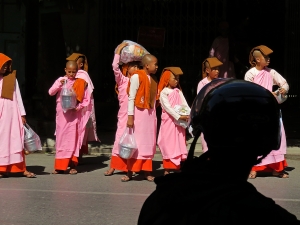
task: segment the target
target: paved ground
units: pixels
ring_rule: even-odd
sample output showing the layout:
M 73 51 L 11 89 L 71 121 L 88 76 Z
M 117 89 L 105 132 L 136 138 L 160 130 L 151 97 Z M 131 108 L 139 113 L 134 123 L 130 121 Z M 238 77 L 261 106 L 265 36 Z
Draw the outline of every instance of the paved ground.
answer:
M 59 224 L 66 225 L 99 225 L 116 224 L 129 225 L 136 224 L 140 209 L 147 196 L 155 189 L 155 184 L 144 180 L 138 176 L 133 181 L 123 184 L 120 180 L 122 173 L 118 173 L 110 177 L 103 176 L 103 172 L 106 170 L 109 163 L 109 155 L 93 155 L 84 157 L 83 165 L 77 167 L 81 173 L 74 175 L 52 175 L 54 158 L 53 154 L 37 153 L 26 156 L 28 169 L 38 174 L 38 178 L 30 179 L 16 176 L 0 180 L 0 206 L 1 210 L 0 225 L 55 225 Z M 296 215 L 300 220 L 300 188 L 299 184 L 300 170 L 300 155 L 291 151 L 287 158 L 289 165 L 290 179 L 282 179 L 271 177 L 259 177 L 251 182 L 265 195 L 273 198 L 277 203 Z M 156 154 L 154 160 L 155 176 L 162 175 L 161 160 L 161 154 Z M 233 175 L 228 173 L 223 175 Z

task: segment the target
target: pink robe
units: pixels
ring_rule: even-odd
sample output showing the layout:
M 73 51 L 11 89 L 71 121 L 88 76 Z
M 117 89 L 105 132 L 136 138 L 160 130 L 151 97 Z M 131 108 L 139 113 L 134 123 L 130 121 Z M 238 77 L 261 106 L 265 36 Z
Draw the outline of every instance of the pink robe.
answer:
M 79 148 L 83 145 L 87 145 L 88 141 L 100 141 L 97 135 L 96 130 L 97 129 L 96 124 L 96 119 L 94 105 L 93 91 L 94 87 L 92 82 L 87 72 L 83 70 L 78 70 L 77 75 L 76 73 L 76 78 L 80 78 L 86 81 L 88 85 L 87 88 L 83 102 L 81 104 L 82 109 L 78 115 L 78 125 L 79 135 L 78 140 L 79 138 Z
M 157 125 L 156 108 L 155 103 L 153 109 L 145 109 L 134 106 L 134 134 L 136 141 L 138 149 L 132 156 L 133 159 L 139 159 L 146 160 L 150 159 L 152 160 L 156 151 L 156 137 Z M 130 94 L 134 89 L 134 84 L 138 79 L 138 75 L 134 74 L 131 78 Z M 131 97 L 129 94 L 128 101 L 128 113 L 130 110 L 130 102 L 131 104 L 130 98 L 135 99 L 135 95 Z M 149 79 L 150 81 L 150 75 L 147 75 Z
M 222 78 L 234 78 L 235 76 L 234 66 L 232 62 L 230 61 L 229 60 L 229 47 L 228 38 L 226 38 L 219 36 L 213 41 L 210 52 L 209 53 L 209 57 L 216 57 L 224 64 L 219 67 L 219 77 Z
M 162 105 L 163 111 L 162 109 L 161 124 L 157 142 L 162 154 L 163 159 L 168 159 L 172 162 L 177 166 L 179 166 L 181 161 L 187 158 L 187 150 L 185 136 L 185 128 L 175 124 L 174 121 L 176 119 L 166 112 L 166 110 Z M 173 109 L 175 105 L 183 105 L 179 94 L 180 90 L 176 87 L 168 96 L 169 103 Z
M 1 139 L 0 144 L 0 165 L 5 166 L 14 164 L 19 163 L 24 161 L 23 155 L 24 143 L 24 129 L 22 121 L 21 116 L 26 115 L 22 100 L 22 99 L 18 83 L 16 79 L 15 89 L 13 95 L 13 100 L 6 99 L 0 97 L 0 135 Z M 0 75 L 0 94 L 2 91 L 3 76 Z
M 197 95 L 200 91 L 206 84 L 210 83 L 210 82 L 207 77 L 203 79 L 198 83 L 197 90 Z M 205 152 L 209 149 L 208 148 L 206 141 L 205 141 L 203 133 L 201 133 L 200 138 L 201 139 L 202 151 Z
M 268 156 L 263 159 L 261 163 L 256 165 L 257 166 L 261 166 L 270 164 L 280 162 L 284 160 L 284 156 L 286 153 L 286 147 L 287 149 L 286 141 L 286 137 L 284 127 L 282 121 L 282 119 L 280 119 L 281 125 L 281 144 L 279 149 L 278 150 L 274 150 L 269 153 Z M 269 71 L 265 70 L 262 70 L 255 76 L 253 82 L 260 85 L 265 88 L 272 92 L 273 83 L 273 79 L 272 76 Z
M 56 128 L 55 132 L 56 138 L 56 142 L 55 146 L 56 150 L 56 159 L 63 159 L 72 158 L 72 156 L 79 157 L 78 122 L 78 115 L 81 110 L 78 111 L 74 110 L 69 110 L 64 114 L 61 104 L 60 95 L 63 85 L 59 81 L 63 79 L 66 79 L 66 77 L 61 77 L 57 79 L 49 90 L 49 95 L 53 96 L 56 95 Z M 75 79 L 73 80 L 67 79 L 67 89 L 73 86 Z M 84 97 L 83 101 L 84 103 L 85 99 Z
M 117 130 L 115 135 L 115 139 L 112 151 L 112 156 L 119 156 L 119 143 L 120 139 L 124 132 L 127 126 L 127 121 L 128 117 L 127 113 L 128 103 L 128 97 L 127 90 L 129 79 L 129 78 L 124 76 L 121 72 L 118 64 L 120 59 L 120 55 L 116 54 L 115 53 L 114 59 L 112 65 L 115 77 L 115 80 L 118 86 L 118 91 L 119 109 L 117 117 L 118 119 L 117 126 Z

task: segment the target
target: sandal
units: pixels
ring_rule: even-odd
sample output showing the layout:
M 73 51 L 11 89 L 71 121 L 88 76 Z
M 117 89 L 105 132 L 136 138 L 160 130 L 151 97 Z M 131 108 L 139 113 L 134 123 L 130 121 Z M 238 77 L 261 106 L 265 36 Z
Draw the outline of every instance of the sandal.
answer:
M 112 176 L 114 173 L 115 169 L 111 168 L 110 169 L 104 172 L 104 176 Z
M 27 178 L 36 178 L 36 174 L 33 173 L 29 171 L 26 171 L 22 174 Z
M 123 182 L 127 182 L 133 179 L 131 178 L 133 177 L 130 177 L 126 175 L 122 177 L 121 180 Z
M 70 169 L 69 174 L 74 175 L 76 175 L 78 173 L 76 169 Z
M 273 176 L 281 178 L 289 178 L 289 174 L 285 171 L 277 172 L 278 171 L 273 171 L 272 174 Z
M 255 179 L 257 175 L 257 172 L 255 171 L 251 171 L 248 177 L 250 179 Z

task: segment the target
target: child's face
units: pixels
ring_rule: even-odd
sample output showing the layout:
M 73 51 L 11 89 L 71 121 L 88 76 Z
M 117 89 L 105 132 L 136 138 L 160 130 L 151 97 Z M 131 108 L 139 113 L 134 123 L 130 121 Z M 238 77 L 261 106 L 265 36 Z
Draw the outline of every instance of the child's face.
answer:
M 135 72 L 136 71 L 138 70 L 138 66 L 136 65 L 132 65 L 134 66 L 130 66 L 128 69 L 127 73 L 127 77 L 130 78 Z
M 9 63 L 8 62 L 4 63 L 4 64 L 1 69 L 0 72 L 0 74 L 5 74 L 8 69 Z
M 171 74 L 169 81 L 169 87 L 172 88 L 176 88 L 179 82 L 179 76 L 177 75 Z
M 146 65 L 147 71 L 148 69 L 149 74 L 154 74 L 156 73 L 158 68 L 158 64 L 157 59 L 153 57 L 151 61 L 150 60 L 149 64 Z
M 212 68 L 206 68 L 206 73 L 208 73 L 208 77 L 212 80 L 218 78 L 219 72 L 219 67 L 214 67 Z
M 77 71 L 77 67 L 74 65 L 69 65 L 66 69 L 65 67 L 66 76 L 70 79 L 75 79 L 75 78 Z
M 266 56 L 262 54 L 260 58 L 260 62 L 261 66 L 268 66 L 270 63 L 270 57 L 268 56 Z

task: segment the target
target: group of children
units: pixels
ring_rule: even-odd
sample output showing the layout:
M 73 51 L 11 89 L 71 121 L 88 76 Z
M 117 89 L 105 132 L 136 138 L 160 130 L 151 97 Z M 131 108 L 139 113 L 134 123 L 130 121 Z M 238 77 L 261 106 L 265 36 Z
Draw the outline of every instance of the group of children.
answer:
M 119 106 L 117 130 L 111 158 L 110 168 L 104 173 L 105 177 L 113 175 L 116 169 L 127 173 L 120 179 L 123 183 L 131 180 L 136 172 L 144 171 L 144 179 L 151 182 L 155 180 L 151 174 L 152 170 L 152 160 L 156 151 L 157 144 L 162 154 L 164 172 L 165 176 L 172 171 L 180 171 L 180 165 L 187 157 L 186 131 L 189 115 L 181 112 L 178 108 L 190 110 L 179 84 L 179 77 L 184 74 L 179 67 L 164 67 L 159 82 L 155 76 L 158 68 L 158 61 L 156 57 L 150 54 L 146 54 L 141 61 L 135 61 L 120 65 L 120 56 L 122 49 L 129 44 L 124 42 L 117 47 L 112 65 L 115 77 Z M 62 173 L 77 174 L 76 166 L 80 157 L 87 152 L 88 141 L 99 141 L 96 131 L 96 125 L 93 94 L 94 86 L 88 74 L 88 67 L 86 55 L 75 53 L 66 59 L 65 75 L 57 79 L 49 90 L 49 95 L 56 96 L 56 149 L 55 164 L 53 174 L 58 174 Z M 12 60 L 0 52 L 0 136 L 5 137 L 0 144 L 0 178 L 11 172 L 23 172 L 24 176 L 31 178 L 37 175 L 26 170 L 24 154 L 24 130 L 23 126 L 26 122 L 24 108 L 16 76 L 16 71 L 11 70 Z M 256 46 L 250 53 L 249 59 L 252 67 L 245 75 L 245 80 L 256 83 L 271 91 L 274 84 L 279 86 L 279 93 L 285 95 L 289 88 L 285 79 L 276 71 L 267 67 L 270 62 L 269 54 L 273 51 L 265 46 Z M 284 178 L 289 177 L 284 170 L 287 164 L 283 156 L 286 152 L 286 140 L 283 126 L 281 126 L 281 146 L 279 151 L 273 151 L 258 165 L 252 168 L 249 178 L 255 178 L 258 171 L 271 171 L 273 175 Z M 219 68 L 223 65 L 216 57 L 206 58 L 202 64 L 203 79 L 198 83 L 197 94 L 207 84 L 219 76 Z M 127 127 L 132 128 L 137 146 L 137 150 L 130 159 L 122 159 L 119 154 L 119 145 L 120 139 Z M 64 112 L 61 103 L 60 93 L 63 87 L 72 88 L 76 94 L 77 103 L 75 108 Z M 158 106 L 162 107 L 161 124 L 156 143 L 157 125 L 156 109 Z M 203 152 L 207 151 L 207 146 L 203 134 L 201 138 Z

